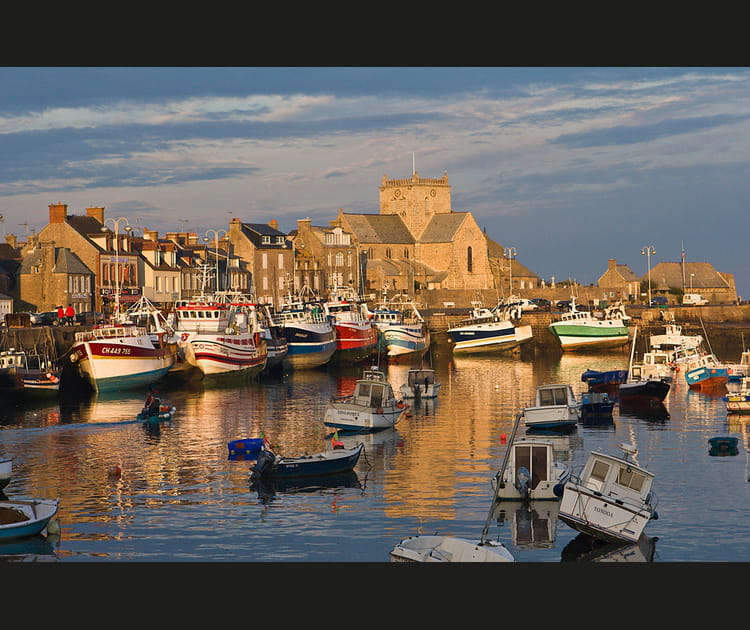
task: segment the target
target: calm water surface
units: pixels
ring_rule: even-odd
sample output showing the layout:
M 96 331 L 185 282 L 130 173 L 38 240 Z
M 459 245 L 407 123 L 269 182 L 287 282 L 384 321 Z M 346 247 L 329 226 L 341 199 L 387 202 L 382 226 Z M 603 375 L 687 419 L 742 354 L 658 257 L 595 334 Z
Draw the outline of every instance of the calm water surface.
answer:
M 352 475 L 332 478 L 320 486 L 250 488 L 250 462 L 229 458 L 227 442 L 264 432 L 278 453 L 292 455 L 324 450 L 330 431 L 321 421 L 329 398 L 350 390 L 362 368 L 301 371 L 252 383 L 218 386 L 167 381 L 160 391 L 178 409 L 175 419 L 153 431 L 134 421 L 146 392 L 56 400 L 25 405 L 4 401 L 0 416 L 0 453 L 14 457 L 14 476 L 4 493 L 9 497 L 60 497 L 60 535 L 0 546 L 0 560 L 18 559 L 69 562 L 143 561 L 148 562 L 212 561 L 217 562 L 389 562 L 389 551 L 402 537 L 422 533 L 479 539 L 492 506 L 491 478 L 500 468 L 516 414 L 533 396 L 537 383 L 569 382 L 578 393 L 584 389 L 579 377 L 584 370 L 626 368 L 629 356 L 619 353 L 583 356 L 459 358 L 438 344 L 430 358 L 443 385 L 438 399 L 418 406 L 392 430 L 342 438 L 349 445 L 364 441 L 365 452 Z M 554 435 L 557 455 L 577 468 L 592 449 L 619 454 L 621 442 L 638 446 L 637 461 L 655 473 L 659 518 L 647 526 L 655 562 L 750 562 L 750 495 L 747 422 L 728 419 L 721 396 L 689 391 L 683 378 L 677 378 L 665 403 L 669 416 L 621 415 L 617 406 L 609 424 L 579 424 L 571 433 Z M 503 541 L 519 563 L 603 560 L 605 549 L 589 550 L 576 532 L 557 519 L 557 504 L 540 503 L 532 515 L 513 503 L 492 509 L 488 537 Z M 721 435 L 742 437 L 737 456 L 710 456 L 707 439 Z M 387 375 L 395 389 L 406 380 L 407 366 L 387 366 Z M 615 558 L 636 561 L 651 555 L 632 549 Z

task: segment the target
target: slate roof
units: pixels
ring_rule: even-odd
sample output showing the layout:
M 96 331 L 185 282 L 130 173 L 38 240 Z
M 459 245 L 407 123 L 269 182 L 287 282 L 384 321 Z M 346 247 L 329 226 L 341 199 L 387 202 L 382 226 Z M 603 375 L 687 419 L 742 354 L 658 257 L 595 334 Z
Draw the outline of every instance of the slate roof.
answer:
M 56 247 L 54 255 L 55 263 L 51 273 L 74 274 L 92 274 L 93 272 L 72 252 L 68 248 Z M 43 254 L 41 249 L 36 249 L 27 254 L 24 258 L 19 269 L 19 273 L 23 274 L 30 273 L 32 267 L 41 263 L 43 258 Z
M 453 241 L 460 227 L 469 215 L 467 212 L 453 212 L 449 214 L 435 214 L 427 225 L 419 239 L 421 243 L 447 243 Z
M 349 223 L 352 232 L 360 243 L 391 244 L 413 244 L 415 240 L 400 217 L 395 215 L 355 214 L 344 213 Z
M 267 248 L 271 247 L 275 249 L 287 249 L 291 248 L 291 244 L 287 239 L 287 234 L 267 224 L 249 223 L 241 223 L 241 231 L 253 244 L 257 248 Z M 274 237 L 279 236 L 284 237 L 283 243 L 262 243 L 262 236 L 269 236 Z M 272 241 L 277 240 L 273 237 Z
M 702 289 L 731 288 L 725 278 L 708 262 L 685 262 L 684 267 L 684 280 L 685 290 L 689 292 L 691 284 L 691 274 L 694 274 L 692 278 L 692 286 L 695 293 Z M 661 262 L 650 270 L 652 288 L 656 290 L 666 290 L 683 287 L 683 265 L 679 262 Z M 639 278 L 643 282 L 648 282 L 648 272 Z

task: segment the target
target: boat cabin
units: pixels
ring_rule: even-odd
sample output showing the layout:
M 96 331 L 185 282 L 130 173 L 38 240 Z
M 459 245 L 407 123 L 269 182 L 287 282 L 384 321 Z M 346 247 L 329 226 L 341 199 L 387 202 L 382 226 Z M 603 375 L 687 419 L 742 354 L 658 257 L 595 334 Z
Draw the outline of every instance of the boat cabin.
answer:
M 536 407 L 565 406 L 576 406 L 577 404 L 574 394 L 570 385 L 562 384 L 555 384 L 551 385 L 542 385 L 537 388 L 536 399 Z
M 648 502 L 647 498 L 651 490 L 654 474 L 640 467 L 631 460 L 617 457 L 597 452 L 592 452 L 582 471 L 580 478 L 583 484 L 588 488 L 603 495 L 614 498 L 615 502 L 637 504 Z
M 519 476 L 519 470 L 524 467 L 530 476 L 528 484 L 530 490 L 536 489 L 540 482 L 551 479 L 554 461 L 554 452 L 552 444 L 546 441 L 538 441 L 528 439 L 515 442 L 512 446 L 513 452 L 509 462 L 509 472 L 513 480 L 513 484 L 517 487 L 521 486 L 523 481 Z
M 396 402 L 391 385 L 385 380 L 385 375 L 382 371 L 374 369 L 364 371 L 363 378 L 357 381 L 352 402 L 357 405 L 373 408 L 379 408 L 396 405 Z

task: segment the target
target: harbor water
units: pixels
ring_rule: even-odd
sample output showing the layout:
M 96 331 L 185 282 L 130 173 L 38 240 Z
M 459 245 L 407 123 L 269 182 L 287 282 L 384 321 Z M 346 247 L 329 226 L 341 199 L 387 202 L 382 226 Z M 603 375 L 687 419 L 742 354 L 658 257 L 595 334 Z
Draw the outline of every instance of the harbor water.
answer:
M 251 488 L 249 477 L 251 461 L 229 453 L 229 441 L 265 434 L 279 455 L 311 454 L 329 448 L 330 429 L 323 424 L 324 411 L 331 397 L 351 392 L 362 367 L 303 370 L 250 382 L 183 382 L 170 378 L 160 384 L 160 395 L 178 409 L 173 420 L 151 427 L 135 420 L 147 392 L 83 396 L 69 393 L 47 401 L 25 402 L 4 399 L 0 415 L 0 454 L 13 457 L 13 478 L 3 492 L 9 498 L 60 498 L 59 533 L 0 545 L 0 561 L 103 562 L 390 562 L 389 552 L 404 536 L 436 534 L 479 540 L 488 522 L 487 538 L 503 541 L 518 562 L 750 562 L 750 461 L 747 420 L 728 418 L 721 395 L 690 391 L 681 374 L 676 375 L 662 414 L 621 414 L 617 405 L 610 421 L 580 423 L 571 432 L 551 434 L 557 457 L 578 469 L 592 449 L 620 455 L 622 443 L 637 447 L 636 460 L 655 474 L 658 519 L 648 523 L 644 546 L 623 549 L 595 546 L 557 518 L 557 502 L 537 502 L 529 507 L 493 501 L 492 478 L 501 467 L 517 413 L 532 400 L 538 383 L 571 383 L 578 394 L 585 389 L 579 377 L 587 369 L 627 369 L 629 356 L 620 350 L 608 354 L 532 356 L 453 356 L 449 347 L 437 344 L 426 358 L 443 385 L 436 400 L 418 402 L 395 428 L 371 434 L 338 436 L 348 447 L 363 441 L 366 450 L 351 475 Z M 738 453 L 725 455 L 711 454 L 708 439 L 718 436 L 740 437 Z M 386 373 L 397 394 L 410 366 L 385 364 Z

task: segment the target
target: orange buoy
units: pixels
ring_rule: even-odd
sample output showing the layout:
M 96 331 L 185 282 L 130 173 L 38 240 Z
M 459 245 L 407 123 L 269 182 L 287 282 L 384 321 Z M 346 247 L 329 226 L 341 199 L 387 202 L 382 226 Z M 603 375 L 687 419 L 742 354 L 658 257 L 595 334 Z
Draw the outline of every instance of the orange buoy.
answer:
M 506 436 L 505 434 L 501 434 L 500 439 L 501 443 L 504 444 L 506 443 Z

